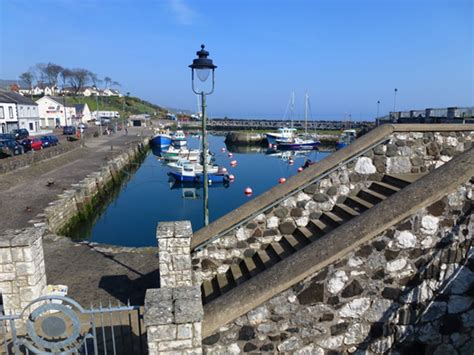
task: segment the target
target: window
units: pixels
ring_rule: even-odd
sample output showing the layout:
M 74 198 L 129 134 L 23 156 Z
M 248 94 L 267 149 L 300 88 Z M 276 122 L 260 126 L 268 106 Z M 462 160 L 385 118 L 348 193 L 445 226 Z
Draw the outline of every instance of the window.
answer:
M 12 119 L 14 118 L 13 112 L 13 108 L 11 107 L 9 107 L 9 118 Z
M 34 130 L 34 125 L 31 121 L 29 124 L 29 130 L 32 131 Z
M 0 117 L 2 120 L 5 116 L 4 115 L 4 107 L 0 107 Z

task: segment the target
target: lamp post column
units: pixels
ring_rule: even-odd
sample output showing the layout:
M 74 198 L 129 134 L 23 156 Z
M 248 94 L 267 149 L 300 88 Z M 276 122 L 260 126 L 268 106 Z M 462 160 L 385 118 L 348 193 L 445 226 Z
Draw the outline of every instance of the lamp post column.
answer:
M 204 224 L 206 227 L 209 223 L 208 195 L 208 175 L 207 158 L 208 154 L 207 133 L 207 129 L 206 124 L 207 126 L 206 107 L 206 96 L 204 92 L 201 92 L 202 117 L 202 152 L 203 162 L 202 160 L 203 168 L 203 190 L 204 194 L 203 198 L 204 220 Z

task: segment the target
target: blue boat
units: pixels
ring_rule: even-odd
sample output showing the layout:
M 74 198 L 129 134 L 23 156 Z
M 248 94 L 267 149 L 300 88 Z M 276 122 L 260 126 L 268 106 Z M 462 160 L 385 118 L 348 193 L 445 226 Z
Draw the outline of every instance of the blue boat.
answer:
M 165 133 L 158 133 L 150 140 L 150 144 L 153 146 L 158 147 L 166 147 L 170 145 L 172 141 L 172 139 L 170 135 Z
M 344 130 L 339 137 L 339 138 L 336 143 L 336 150 L 339 150 L 345 147 L 353 142 L 356 138 L 356 130 L 352 129 L 347 129 L 349 130 Z
M 192 175 L 185 174 L 178 172 L 173 171 L 168 173 L 169 176 L 177 182 L 182 182 L 186 183 L 186 182 L 199 184 L 204 182 L 202 173 L 196 173 Z M 229 183 L 229 178 L 228 174 L 220 174 L 214 173 L 216 174 L 208 174 L 208 181 L 210 184 L 215 183 Z
M 319 144 L 320 146 L 320 141 L 319 141 L 312 139 L 306 139 L 296 138 L 289 142 L 278 143 L 277 146 L 277 150 L 313 150 L 318 149 Z

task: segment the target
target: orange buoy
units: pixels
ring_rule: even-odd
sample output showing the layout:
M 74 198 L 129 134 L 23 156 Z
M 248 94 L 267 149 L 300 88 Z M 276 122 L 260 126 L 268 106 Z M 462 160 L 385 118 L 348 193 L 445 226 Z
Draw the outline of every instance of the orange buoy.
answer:
M 245 195 L 249 196 L 252 195 L 253 192 L 251 188 L 250 187 L 246 187 L 244 190 Z
M 234 155 L 233 154 L 229 152 L 228 155 L 229 159 L 230 158 Z
M 288 165 L 293 165 L 294 164 L 294 160 L 293 159 L 289 159 L 288 163 L 290 164 Z
M 279 184 L 282 184 L 286 182 L 286 178 L 282 177 L 279 179 Z
M 235 180 L 235 176 L 231 174 L 230 176 L 229 174 L 229 181 L 232 182 Z
M 230 163 L 231 166 L 234 167 L 237 165 L 237 161 L 236 160 L 232 160 Z
M 299 167 L 297 171 L 300 172 L 302 172 L 304 170 L 303 167 Z

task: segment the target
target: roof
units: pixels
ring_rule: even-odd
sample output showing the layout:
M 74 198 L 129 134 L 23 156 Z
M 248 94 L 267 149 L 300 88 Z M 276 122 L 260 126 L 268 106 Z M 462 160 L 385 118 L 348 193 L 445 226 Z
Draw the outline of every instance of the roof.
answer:
M 0 90 L 0 95 L 6 97 L 11 100 L 13 100 L 9 102 L 13 102 L 18 104 L 27 105 L 32 105 L 37 106 L 37 103 L 32 100 L 29 98 L 15 92 L 9 91 Z
M 65 99 L 64 97 L 59 97 L 45 96 L 43 97 L 47 97 L 51 99 L 57 103 L 61 105 L 64 105 Z M 72 105 L 66 101 L 66 107 L 75 107 L 75 105 Z
M 76 112 L 82 112 L 84 110 L 85 104 L 75 104 L 74 107 L 76 108 Z

